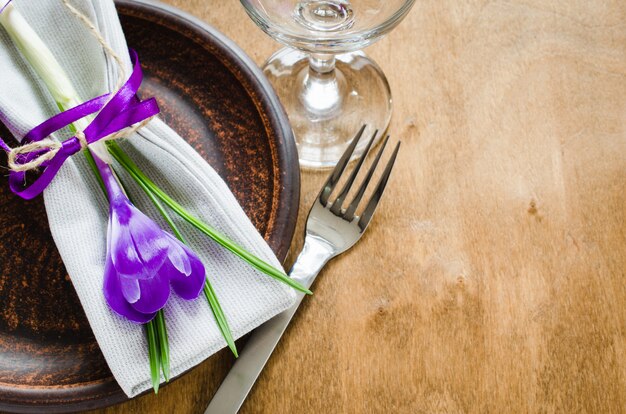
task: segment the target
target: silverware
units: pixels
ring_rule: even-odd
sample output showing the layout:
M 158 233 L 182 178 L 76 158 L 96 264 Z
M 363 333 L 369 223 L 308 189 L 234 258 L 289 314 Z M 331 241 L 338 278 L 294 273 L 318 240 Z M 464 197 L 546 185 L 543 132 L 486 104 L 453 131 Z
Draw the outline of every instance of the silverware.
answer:
M 328 200 L 341 178 L 354 150 L 364 131 L 363 126 L 343 155 L 317 197 L 309 213 L 304 246 L 290 272 L 291 277 L 306 287 L 310 287 L 318 274 L 327 262 L 352 247 L 361 237 L 370 222 L 385 189 L 400 146 L 398 142 L 371 197 L 361 215 L 354 215 L 364 195 L 388 141 L 387 136 L 349 206 L 344 210 L 342 206 L 372 145 L 377 131 L 371 138 L 348 179 L 334 201 Z M 236 413 L 244 401 L 303 299 L 304 295 L 299 293 L 295 304 L 259 327 L 253 332 L 236 362 L 216 393 L 204 414 L 215 414 Z

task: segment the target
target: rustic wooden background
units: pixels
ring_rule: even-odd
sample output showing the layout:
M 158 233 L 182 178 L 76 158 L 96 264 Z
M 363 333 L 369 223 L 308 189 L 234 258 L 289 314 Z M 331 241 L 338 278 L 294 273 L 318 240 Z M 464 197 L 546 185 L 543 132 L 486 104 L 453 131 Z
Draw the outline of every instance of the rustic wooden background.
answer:
M 241 413 L 345 413 L 624 412 L 626 405 L 626 83 L 626 3 L 622 0 L 503 1 L 419 0 L 407 19 L 389 36 L 367 50 L 387 73 L 394 96 L 395 111 L 390 133 L 404 144 L 386 199 L 364 240 L 353 250 L 326 268 L 315 286 L 315 295 L 303 306 L 243 408 Z M 201 413 L 233 361 L 224 351 L 155 395 L 149 395 L 97 413 Z M 253 24 L 237 1 L 169 0 L 221 30 L 260 63 L 279 47 Z M 293 251 L 301 246 L 302 222 L 324 175 L 304 173 L 300 223 Z

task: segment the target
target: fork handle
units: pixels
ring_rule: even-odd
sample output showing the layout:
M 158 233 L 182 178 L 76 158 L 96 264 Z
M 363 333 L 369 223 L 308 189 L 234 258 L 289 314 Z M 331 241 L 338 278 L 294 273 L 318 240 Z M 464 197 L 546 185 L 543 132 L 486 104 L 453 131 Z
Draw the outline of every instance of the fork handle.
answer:
M 302 301 L 304 294 L 298 292 L 295 304 L 266 322 L 253 331 L 240 355 L 217 391 L 206 410 L 204 414 L 211 414 L 236 413 L 240 408 L 283 334 Z M 323 242 L 307 237 L 305 241 L 305 245 L 289 273 L 291 277 L 309 289 L 322 268 L 333 256 L 332 249 Z

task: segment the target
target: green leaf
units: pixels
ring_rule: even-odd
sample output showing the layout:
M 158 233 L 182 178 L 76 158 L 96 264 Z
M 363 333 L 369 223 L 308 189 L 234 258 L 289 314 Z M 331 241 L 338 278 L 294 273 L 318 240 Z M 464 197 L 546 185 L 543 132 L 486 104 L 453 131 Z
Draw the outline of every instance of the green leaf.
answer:
M 169 382 L 170 376 L 169 344 L 168 339 L 167 330 L 163 310 L 159 310 L 155 316 L 157 335 L 159 344 L 160 358 L 161 368 L 166 382 Z
M 204 292 L 205 296 L 210 305 L 212 311 L 220 330 L 230 349 L 236 358 L 238 354 L 236 347 L 231 331 L 224 313 L 219 303 L 216 295 L 207 277 L 205 281 Z
M 115 141 L 108 141 L 108 148 L 113 156 L 125 169 L 142 187 L 146 188 L 186 221 L 222 246 L 236 255 L 248 263 L 256 269 L 284 283 L 301 292 L 308 294 L 313 294 L 310 290 L 290 278 L 282 271 L 275 268 L 247 251 L 225 236 L 221 234 L 216 230 L 190 214 L 179 204 L 165 193 L 141 171 L 134 163 L 123 151 Z
M 155 321 L 153 320 L 145 324 L 147 333 L 149 352 L 150 369 L 153 388 L 156 395 L 158 393 L 160 382 L 160 363 L 159 348 L 158 339 L 156 333 Z

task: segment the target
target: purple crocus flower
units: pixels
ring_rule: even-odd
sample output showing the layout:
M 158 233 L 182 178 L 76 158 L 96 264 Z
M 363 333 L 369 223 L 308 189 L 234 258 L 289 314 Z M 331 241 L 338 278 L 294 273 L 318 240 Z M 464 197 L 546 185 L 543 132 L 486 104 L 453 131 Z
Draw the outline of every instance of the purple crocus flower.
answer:
M 109 199 L 110 209 L 107 239 L 107 249 L 103 291 L 109 306 L 117 313 L 134 322 L 141 323 L 149 322 L 160 309 L 164 307 L 170 295 L 170 287 L 181 297 L 188 300 L 196 299 L 202 290 L 205 280 L 205 268 L 201 261 L 192 251 L 173 236 L 161 228 L 132 204 L 113 175 L 111 168 L 94 155 L 95 160 L 105 185 Z

